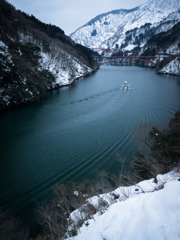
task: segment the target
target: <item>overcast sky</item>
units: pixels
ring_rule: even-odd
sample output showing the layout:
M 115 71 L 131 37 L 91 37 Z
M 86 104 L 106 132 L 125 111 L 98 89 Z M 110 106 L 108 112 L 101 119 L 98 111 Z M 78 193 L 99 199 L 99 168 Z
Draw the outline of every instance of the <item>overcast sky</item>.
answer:
M 7 1 L 16 7 L 16 8 L 29 14 L 34 16 L 40 20 L 46 23 L 50 23 L 59 26 L 63 30 L 64 30 L 67 35 L 75 31 L 76 29 L 85 24 L 93 18 L 100 14 L 105 13 L 112 10 L 119 9 L 130 9 L 138 6 L 148 1 L 146 0 L 88 0 L 90 1 L 84 0 L 9 0 Z

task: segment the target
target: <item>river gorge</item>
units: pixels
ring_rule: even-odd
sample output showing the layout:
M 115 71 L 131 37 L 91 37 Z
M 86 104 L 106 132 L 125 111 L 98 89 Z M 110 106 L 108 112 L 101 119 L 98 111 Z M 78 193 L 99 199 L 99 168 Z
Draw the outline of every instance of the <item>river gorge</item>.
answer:
M 101 66 L 99 70 L 90 76 L 79 79 L 73 85 L 49 92 L 35 104 L 30 106 L 5 112 L 0 114 L 0 189 L 1 195 L 0 202 L 1 208 L 10 210 L 17 215 L 25 219 L 32 214 L 33 210 L 36 206 L 37 202 L 44 201 L 51 199 L 53 195 L 52 187 L 60 183 L 66 183 L 69 181 L 81 181 L 92 178 L 99 171 L 104 170 L 115 175 L 120 169 L 120 164 L 117 160 L 117 154 L 130 160 L 138 147 L 137 136 L 138 131 L 144 126 L 156 126 L 160 128 L 167 126 L 169 121 L 173 116 L 176 111 L 180 109 L 180 78 L 173 76 L 156 74 L 154 69 L 131 66 Z M 121 87 L 125 80 L 132 86 L 128 90 Z

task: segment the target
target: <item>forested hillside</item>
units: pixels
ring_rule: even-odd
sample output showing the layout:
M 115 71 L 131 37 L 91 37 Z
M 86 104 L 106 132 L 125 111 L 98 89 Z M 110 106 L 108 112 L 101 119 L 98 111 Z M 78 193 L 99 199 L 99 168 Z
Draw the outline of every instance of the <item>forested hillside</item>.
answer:
M 71 84 L 76 79 L 93 71 L 96 67 L 93 61 L 92 55 L 90 50 L 78 44 L 75 44 L 69 37 L 65 35 L 63 30 L 56 26 L 43 23 L 34 17 L 20 11 L 18 11 L 10 4 L 4 0 L 0 0 L 0 111 L 29 104 L 36 101 L 40 96 L 44 96 L 47 90 L 58 88 L 62 86 Z
M 180 26 L 180 22 L 176 23 L 170 30 L 164 31 L 152 36 L 142 48 L 132 50 L 131 53 L 140 57 L 141 59 L 141 56 L 165 56 L 165 58 L 160 57 L 160 61 L 159 63 L 159 59 L 151 59 L 155 64 L 156 62 L 156 71 L 160 73 L 168 73 L 176 75 L 180 75 Z M 144 65 L 146 66 L 149 64 L 139 61 L 135 62 L 140 65 Z M 169 66 L 172 65 L 172 67 Z M 173 68 L 171 69 L 168 68 Z
M 151 67 L 156 67 L 156 72 L 160 73 L 164 73 L 176 75 L 180 75 L 180 21 L 169 21 L 168 18 L 163 21 L 155 28 L 151 28 L 150 24 L 145 25 L 127 32 L 126 33 L 126 40 L 125 45 L 121 46 L 124 47 L 128 46 L 135 44 L 135 40 L 137 45 L 131 50 L 117 51 L 113 56 L 132 56 L 137 57 L 137 60 L 134 59 L 118 60 L 123 63 L 127 62 L 129 64 L 135 64 L 140 66 Z M 171 15 L 177 14 L 180 16 L 178 12 Z M 139 33 L 143 31 L 146 34 Z M 152 66 L 151 62 L 154 64 Z

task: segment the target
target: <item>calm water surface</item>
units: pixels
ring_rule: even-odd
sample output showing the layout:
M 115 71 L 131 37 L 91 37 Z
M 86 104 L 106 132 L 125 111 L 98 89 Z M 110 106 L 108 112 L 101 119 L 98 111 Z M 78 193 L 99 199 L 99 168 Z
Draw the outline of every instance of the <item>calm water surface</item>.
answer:
M 133 66 L 103 66 L 95 73 L 89 77 L 83 78 L 70 87 L 65 87 L 47 94 L 45 98 L 39 100 L 37 104 L 20 109 L 7 112 L 0 115 L 0 202 L 2 208 L 10 209 L 20 215 L 24 215 L 33 209 L 37 201 L 49 199 L 52 195 L 52 187 L 58 183 L 70 181 L 80 181 L 92 177 L 96 171 L 103 169 L 115 174 L 119 168 L 119 164 L 117 161 L 116 154 L 130 159 L 137 148 L 134 136 L 138 128 L 144 124 L 150 124 L 160 127 L 165 126 L 173 116 L 175 112 L 180 109 L 180 79 L 177 77 L 162 75 L 156 75 L 153 69 L 142 68 Z M 125 80 L 131 85 L 131 89 L 125 90 L 120 88 Z

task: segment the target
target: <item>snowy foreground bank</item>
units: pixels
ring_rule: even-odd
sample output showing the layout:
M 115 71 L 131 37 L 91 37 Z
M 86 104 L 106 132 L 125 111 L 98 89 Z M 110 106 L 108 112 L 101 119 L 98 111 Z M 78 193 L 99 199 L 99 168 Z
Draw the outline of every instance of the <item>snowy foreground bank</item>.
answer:
M 157 176 L 157 183 L 154 182 L 154 179 L 143 181 L 135 185 L 128 187 L 121 187 L 115 190 L 114 192 L 93 197 L 87 200 L 96 207 L 99 197 L 110 203 L 112 199 L 112 195 L 116 196 L 116 202 L 110 205 L 103 214 L 96 213 L 93 218 L 95 219 L 86 220 L 78 232 L 77 236 L 69 238 L 67 239 L 76 240 L 143 240 L 180 240 L 180 172 L 172 171 L 170 173 Z M 71 217 L 74 221 L 78 220 L 81 211 L 77 210 L 72 213 Z

